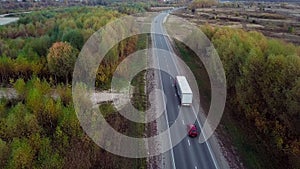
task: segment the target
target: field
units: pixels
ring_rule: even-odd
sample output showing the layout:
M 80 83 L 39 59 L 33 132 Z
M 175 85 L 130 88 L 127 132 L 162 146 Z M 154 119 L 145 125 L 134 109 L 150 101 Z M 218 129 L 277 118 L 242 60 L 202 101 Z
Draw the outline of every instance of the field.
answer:
M 174 14 L 186 18 L 191 21 L 199 25 L 208 24 L 215 26 L 222 26 L 235 28 L 242 29 L 249 31 L 255 30 L 260 32 L 264 34 L 265 36 L 279 39 L 297 44 L 300 44 L 300 4 L 292 3 L 291 4 L 285 3 L 252 3 L 223 3 L 216 6 L 209 7 L 205 8 L 198 8 L 195 10 L 188 9 L 179 11 Z

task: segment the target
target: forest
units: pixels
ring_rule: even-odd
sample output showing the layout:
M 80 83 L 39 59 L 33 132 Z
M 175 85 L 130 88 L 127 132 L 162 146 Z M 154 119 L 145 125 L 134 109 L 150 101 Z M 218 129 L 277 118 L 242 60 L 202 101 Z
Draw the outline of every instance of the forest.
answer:
M 225 110 L 219 129 L 224 129 L 228 134 L 224 136 L 229 138 L 230 142 L 237 150 L 246 168 L 253 169 L 258 169 L 271 168 L 278 169 L 287 168 L 295 169 L 300 168 L 300 129 L 299 131 L 300 118 L 300 47 L 277 39 L 270 39 L 255 31 L 247 32 L 241 29 L 237 29 L 222 27 L 215 27 L 208 25 L 203 25 L 201 28 L 214 45 L 223 64 L 225 70 L 227 85 L 227 98 Z M 210 104 L 210 85 L 208 76 L 205 69 L 198 56 L 182 43 L 175 41 L 181 57 L 189 66 L 193 72 L 197 80 L 201 97 L 201 104 L 207 112 Z
M 85 42 L 92 34 L 106 24 L 130 11 L 141 10 L 134 6 L 124 7 L 121 11 L 100 7 L 82 7 L 60 8 L 56 10 L 46 10 L 23 15 L 18 22 L 0 28 L 0 84 L 2 88 L 13 88 L 17 91 L 18 97 L 13 99 L 0 98 L 0 166 L 4 168 L 121 168 L 142 168 L 146 166 L 145 159 L 138 159 L 134 160 L 113 155 L 97 146 L 82 130 L 74 110 L 71 93 L 72 72 L 77 56 Z M 128 55 L 137 50 L 146 48 L 148 41 L 147 35 L 140 35 L 125 39 L 113 47 L 99 66 L 95 85 L 98 90 L 108 89 L 111 77 L 117 65 Z M 135 125 L 123 120 L 109 104 L 105 104 L 99 109 L 105 111 L 112 126 L 128 134 Z M 135 135 L 142 135 L 144 131 L 139 123 L 140 129 Z M 134 93 L 139 96 L 140 91 Z M 143 105 L 133 102 L 139 106 Z
M 241 30 L 227 29 L 220 29 L 206 28 L 212 42 L 215 46 L 223 63 L 226 74 L 227 82 L 227 111 L 238 120 L 241 125 L 244 125 L 247 130 L 249 138 L 257 138 L 254 150 L 259 151 L 263 154 L 267 152 L 268 160 L 272 161 L 271 168 L 284 168 L 288 166 L 291 168 L 299 168 L 300 146 L 300 133 L 299 129 L 300 111 L 300 47 L 277 40 L 265 38 L 261 33 L 255 32 L 246 32 Z M 263 164 L 269 164 L 263 159 L 264 163 L 258 165 L 252 168 L 269 168 L 269 166 L 263 166 Z

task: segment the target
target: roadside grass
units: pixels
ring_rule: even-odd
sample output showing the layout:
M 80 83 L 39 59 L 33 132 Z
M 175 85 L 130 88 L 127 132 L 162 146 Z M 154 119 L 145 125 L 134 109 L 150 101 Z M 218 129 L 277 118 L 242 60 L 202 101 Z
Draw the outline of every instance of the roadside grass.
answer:
M 258 152 L 259 151 L 255 151 L 259 148 L 256 147 L 258 143 L 255 144 L 255 139 L 248 135 L 255 135 L 254 133 L 244 131 L 244 128 L 232 117 L 225 112 L 222 119 L 222 123 L 224 124 L 224 128 L 231 138 L 232 143 L 237 150 L 240 155 L 242 159 L 242 161 L 246 167 L 247 168 L 251 169 L 255 169 L 272 168 L 272 164 L 268 166 L 270 167 L 264 166 L 268 163 L 272 161 L 264 161 L 265 155 L 262 150 Z
M 245 167 L 251 169 L 255 169 L 270 168 L 272 161 L 268 160 L 267 155 L 263 153 L 263 147 L 259 148 L 260 144 L 256 141 L 255 137 L 255 133 L 251 133 L 251 131 L 247 131 L 250 129 L 245 129 L 241 123 L 237 120 L 232 117 L 228 112 L 230 110 L 225 110 L 221 122 L 223 125 L 227 135 L 230 137 L 231 144 L 236 148 L 239 155 Z M 174 40 L 177 49 L 181 58 L 189 67 L 193 73 L 197 81 L 199 89 L 200 95 L 200 101 L 203 108 L 206 113 L 208 112 L 210 106 L 211 98 L 211 91 L 209 79 L 208 75 L 203 64 L 196 54 L 190 49 L 182 43 L 176 40 Z
M 147 103 L 146 90 L 145 92 L 146 85 L 145 78 L 147 71 L 143 71 L 141 72 L 140 72 L 133 78 L 131 83 L 134 87 L 133 95 L 131 101 L 133 105 L 137 110 L 145 112 L 147 108 Z M 133 124 L 129 126 L 129 131 L 131 131 L 135 133 L 133 137 L 141 138 L 144 137 L 146 130 L 146 124 L 142 123 L 130 123 Z M 138 37 L 137 50 L 142 50 L 147 48 L 149 44 L 150 34 L 139 34 Z M 146 158 L 139 158 L 141 159 L 135 158 L 136 168 L 143 169 L 147 168 L 147 162 Z
M 134 106 L 140 111 L 145 111 L 146 109 L 147 98 L 145 92 L 145 85 L 146 85 L 145 81 L 145 77 L 146 71 L 143 71 L 139 73 L 133 78 L 131 85 L 134 86 L 134 90 L 132 99 L 131 101 Z
M 118 113 L 116 109 L 111 102 L 100 104 L 99 108 L 102 114 L 109 123 L 116 129 L 120 129 L 123 131 L 119 131 L 123 134 L 132 137 L 141 138 L 145 136 L 146 125 L 143 123 L 136 123 L 129 120 L 124 117 Z M 133 94 L 131 99 L 131 103 L 137 110 L 141 111 L 145 111 L 147 108 L 147 100 L 145 88 L 146 84 L 145 79 L 146 71 L 139 72 L 132 80 L 131 84 L 133 87 Z M 146 158 L 138 158 L 132 159 L 115 156 L 114 155 L 112 160 L 118 164 L 122 164 L 121 168 L 144 169 L 147 167 L 147 162 Z M 148 45 L 150 36 L 149 34 L 139 34 L 136 49 L 139 50 L 146 49 Z
M 106 120 L 114 129 L 123 134 L 132 137 L 138 137 L 136 138 L 143 137 L 143 136 L 145 132 L 145 124 L 132 122 L 124 117 L 118 113 L 116 109 L 111 102 L 106 102 L 108 103 L 102 103 L 99 107 L 100 110 L 102 114 L 105 118 Z M 105 154 L 111 157 L 111 162 L 115 163 L 115 167 L 118 168 L 124 168 L 141 169 L 145 169 L 147 165 L 147 161 L 146 158 L 134 158 L 136 159 L 122 157 L 114 155 L 108 152 L 105 152 Z
M 144 137 L 145 133 L 145 129 L 146 125 L 143 123 L 136 123 L 129 120 L 124 117 L 118 113 L 116 109 L 111 102 L 106 102 L 108 103 L 102 103 L 99 107 L 100 111 L 105 118 L 113 128 L 125 135 L 132 137 L 140 138 Z M 131 102 L 135 108 L 141 111 L 145 111 L 146 109 L 147 104 L 145 92 L 145 84 L 144 77 L 146 73 L 146 71 L 142 71 L 135 76 L 132 81 L 132 85 L 134 86 L 133 98 L 132 96 Z M 147 166 L 147 162 L 146 158 L 141 158 L 129 159 L 121 157 L 115 156 L 114 155 L 112 160 L 118 164 L 122 164 L 122 168 L 145 169 Z
M 106 102 L 108 103 L 104 103 L 99 106 L 99 109 L 102 114 L 104 117 L 104 118 L 108 118 L 109 115 L 113 114 L 117 111 L 111 102 Z
M 127 129 L 121 129 L 123 134 L 128 136 L 133 137 L 139 138 L 144 137 L 145 131 L 145 124 L 143 123 L 136 123 L 129 120 L 125 118 L 117 112 L 116 108 L 115 108 L 111 102 L 107 102 L 100 105 L 99 108 L 102 114 L 109 122 L 115 129 L 120 129 L 119 126 L 123 126 Z M 141 111 L 147 110 L 146 109 L 146 103 L 145 87 L 145 83 L 144 78 L 146 71 L 143 71 L 138 74 L 132 81 L 134 88 L 133 96 L 131 101 L 135 108 L 136 108 Z M 113 161 L 119 164 L 119 163 L 122 164 L 122 168 L 143 169 L 147 168 L 147 162 L 146 158 L 138 158 L 132 159 L 114 156 L 113 157 Z
M 132 105 L 138 110 L 142 112 L 146 111 L 147 102 L 147 98 L 145 92 L 145 81 L 144 76 L 145 78 L 146 71 L 142 71 L 135 76 L 132 81 L 132 85 L 134 86 L 134 90 L 133 95 L 131 101 Z M 145 133 L 145 127 L 146 127 L 144 123 L 134 123 L 135 125 L 128 126 L 130 127 L 130 131 L 133 131 L 133 133 L 132 133 L 134 137 L 143 137 Z
M 211 98 L 211 87 L 208 75 L 203 64 L 197 55 L 191 50 L 182 43 L 176 40 L 174 40 L 174 41 L 179 53 L 179 55 L 183 61 L 187 64 L 193 73 L 196 79 L 198 85 L 200 97 L 200 101 L 202 106 L 206 113 L 208 112 L 210 106 Z
M 137 48 L 136 46 L 137 50 L 139 50 L 146 49 L 148 46 L 150 34 L 149 33 L 147 34 L 140 34 L 138 35 L 138 39 Z

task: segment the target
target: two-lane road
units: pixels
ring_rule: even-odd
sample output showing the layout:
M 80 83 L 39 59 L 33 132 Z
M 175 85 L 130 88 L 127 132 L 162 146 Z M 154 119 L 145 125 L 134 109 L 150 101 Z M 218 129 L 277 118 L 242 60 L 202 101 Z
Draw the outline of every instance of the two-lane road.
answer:
M 211 150 L 209 144 L 207 143 L 200 144 L 197 138 L 191 138 L 187 136 L 178 144 L 174 146 L 172 139 L 175 135 L 171 135 L 170 141 L 174 147 L 169 153 L 170 158 L 168 168 L 187 169 L 219 169 L 217 161 L 215 159 L 214 154 Z M 180 75 L 180 72 L 178 71 L 175 59 L 176 59 L 171 53 L 173 49 L 171 46 L 168 38 L 161 34 L 165 34 L 163 23 L 168 14 L 166 13 L 161 13 L 155 17 L 152 23 L 152 39 L 153 47 L 159 49 L 171 52 L 164 52 L 163 54 L 158 51 L 154 52 L 154 56 L 157 61 L 160 68 L 167 69 L 173 75 Z M 166 117 L 168 127 L 170 127 L 177 117 L 179 112 L 179 100 L 176 94 L 176 90 L 174 84 L 174 78 L 169 74 L 160 70 L 159 76 L 160 84 L 159 82 L 160 87 L 163 91 L 166 97 L 165 101 L 166 107 L 166 112 L 164 112 Z M 187 124 L 190 120 L 190 116 L 195 116 L 199 113 L 194 111 L 193 107 L 184 107 L 182 113 L 187 114 L 181 118 L 177 119 L 182 123 L 182 127 L 186 127 Z M 196 124 L 199 130 L 200 125 L 197 119 Z

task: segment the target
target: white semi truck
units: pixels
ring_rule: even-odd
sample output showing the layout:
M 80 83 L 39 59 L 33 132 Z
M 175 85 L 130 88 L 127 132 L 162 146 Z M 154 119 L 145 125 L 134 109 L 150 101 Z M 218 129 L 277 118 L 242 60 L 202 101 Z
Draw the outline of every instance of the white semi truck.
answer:
M 182 106 L 190 106 L 192 104 L 193 94 L 191 89 L 186 78 L 184 77 L 186 76 L 176 76 L 175 83 L 176 88 L 178 96 L 179 96 L 180 102 Z

